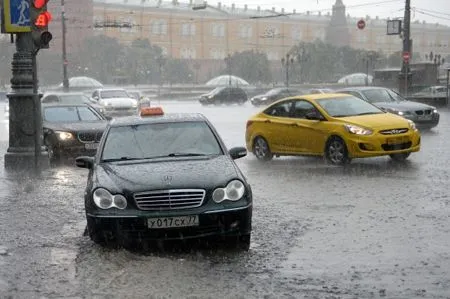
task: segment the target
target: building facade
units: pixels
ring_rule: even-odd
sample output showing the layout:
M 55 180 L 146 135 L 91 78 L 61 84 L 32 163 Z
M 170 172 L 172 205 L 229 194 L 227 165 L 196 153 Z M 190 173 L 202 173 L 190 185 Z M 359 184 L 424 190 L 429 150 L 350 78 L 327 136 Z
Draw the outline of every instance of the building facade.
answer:
M 151 43 L 160 46 L 168 57 L 195 60 L 222 60 L 229 54 L 246 50 L 255 50 L 265 52 L 271 61 L 280 61 L 292 47 L 302 41 L 311 42 L 317 39 L 326 41 L 332 37 L 327 35 L 328 25 L 337 17 L 329 14 L 298 13 L 295 11 L 250 9 L 246 7 L 226 6 L 219 2 L 216 6 L 209 5 L 204 10 L 193 10 L 193 3 L 181 3 L 176 0 L 169 2 L 146 0 L 94 0 L 93 10 L 94 32 L 116 38 L 126 45 L 137 39 L 149 39 Z M 348 32 L 345 43 L 351 47 L 377 51 L 381 51 L 387 55 L 402 50 L 401 37 L 386 35 L 386 19 L 365 17 L 366 26 L 362 31 L 355 26 L 361 18 L 353 18 L 348 15 L 342 24 L 342 15 L 338 25 L 348 27 L 342 32 Z M 450 38 L 450 28 L 442 25 L 415 22 L 411 24 L 411 34 L 414 52 L 423 55 L 432 51 L 445 56 L 450 54 L 449 42 Z M 346 12 L 342 0 L 337 0 L 333 12 Z M 127 24 L 119 28 L 101 26 L 107 24 Z

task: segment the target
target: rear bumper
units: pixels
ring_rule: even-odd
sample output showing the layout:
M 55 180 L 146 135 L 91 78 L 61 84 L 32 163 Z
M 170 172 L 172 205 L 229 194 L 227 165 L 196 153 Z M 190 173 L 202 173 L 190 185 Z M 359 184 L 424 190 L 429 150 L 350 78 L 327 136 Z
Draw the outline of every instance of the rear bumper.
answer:
M 252 216 L 252 205 L 238 210 L 205 213 L 199 214 L 199 225 L 194 227 L 171 228 L 149 229 L 147 223 L 148 217 L 123 217 L 117 216 L 113 217 L 99 216 L 87 213 L 86 216 L 88 222 L 95 226 L 95 231 L 103 233 L 110 234 L 119 240 L 127 242 L 135 240 L 174 240 L 196 238 L 212 236 L 234 236 L 250 234 L 252 226 L 251 222 Z

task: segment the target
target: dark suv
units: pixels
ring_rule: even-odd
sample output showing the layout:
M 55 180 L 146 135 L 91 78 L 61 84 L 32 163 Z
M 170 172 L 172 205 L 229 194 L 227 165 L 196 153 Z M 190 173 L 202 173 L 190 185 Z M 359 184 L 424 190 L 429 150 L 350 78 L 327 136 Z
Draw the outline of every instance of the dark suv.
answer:
M 244 104 L 248 99 L 246 92 L 240 87 L 227 86 L 225 87 L 218 87 L 206 94 L 201 95 L 199 101 L 203 105 L 207 105 L 214 104 L 218 105 L 223 104 Z

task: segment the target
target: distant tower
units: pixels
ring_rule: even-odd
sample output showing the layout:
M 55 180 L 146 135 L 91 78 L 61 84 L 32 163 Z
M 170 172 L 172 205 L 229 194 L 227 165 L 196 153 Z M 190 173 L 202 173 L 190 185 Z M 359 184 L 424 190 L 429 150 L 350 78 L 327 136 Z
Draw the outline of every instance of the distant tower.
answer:
M 336 0 L 336 2 L 333 6 L 331 19 L 329 25 L 327 29 L 326 38 L 326 42 L 336 46 L 346 46 L 350 45 L 350 36 L 347 24 L 346 14 L 345 10 L 345 6 L 341 0 Z

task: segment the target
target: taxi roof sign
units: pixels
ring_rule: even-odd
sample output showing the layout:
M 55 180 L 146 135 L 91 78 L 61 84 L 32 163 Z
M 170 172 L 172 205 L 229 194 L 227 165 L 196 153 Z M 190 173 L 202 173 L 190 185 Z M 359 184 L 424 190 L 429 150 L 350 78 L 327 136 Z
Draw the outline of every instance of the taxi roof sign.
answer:
M 164 115 L 164 112 L 162 108 L 160 107 L 145 107 L 140 110 L 140 115 L 141 117 L 150 116 L 157 116 Z

